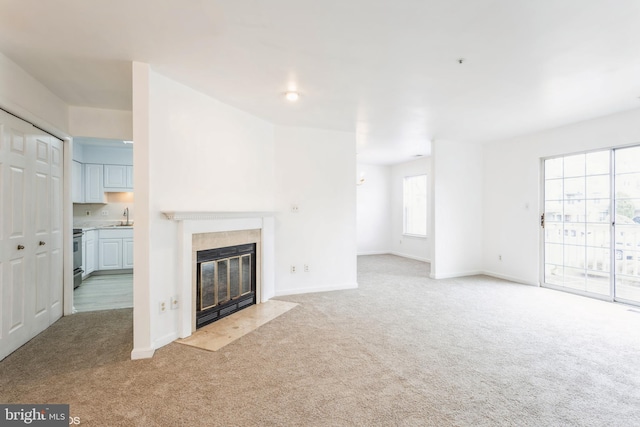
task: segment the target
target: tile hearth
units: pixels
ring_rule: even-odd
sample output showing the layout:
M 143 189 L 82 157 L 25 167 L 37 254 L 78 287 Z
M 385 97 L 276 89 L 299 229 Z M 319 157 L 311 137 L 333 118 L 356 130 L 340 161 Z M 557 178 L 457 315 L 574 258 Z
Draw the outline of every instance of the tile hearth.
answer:
M 275 300 L 270 300 L 261 304 L 253 305 L 199 329 L 190 336 L 186 338 L 177 340 L 176 342 L 210 351 L 216 351 L 247 334 L 292 309 L 298 305 L 297 303 Z

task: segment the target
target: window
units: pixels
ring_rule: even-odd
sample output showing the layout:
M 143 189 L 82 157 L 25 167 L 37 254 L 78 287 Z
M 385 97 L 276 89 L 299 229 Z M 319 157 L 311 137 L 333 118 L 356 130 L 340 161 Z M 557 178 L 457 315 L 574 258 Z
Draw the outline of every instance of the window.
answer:
M 404 177 L 403 186 L 404 218 L 404 234 L 426 237 L 427 233 L 427 175 L 417 175 L 417 176 Z

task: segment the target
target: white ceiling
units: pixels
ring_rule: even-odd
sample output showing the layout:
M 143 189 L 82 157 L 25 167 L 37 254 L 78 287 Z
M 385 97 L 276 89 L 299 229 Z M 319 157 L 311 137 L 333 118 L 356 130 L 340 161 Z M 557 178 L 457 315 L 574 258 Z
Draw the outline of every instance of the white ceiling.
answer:
M 155 70 L 236 107 L 277 124 L 303 126 L 356 132 L 360 162 L 390 164 L 428 153 L 431 139 L 479 142 L 508 137 L 640 107 L 640 0 L 130 0 L 0 0 L 0 50 L 70 105 L 120 109 L 131 109 L 131 60 L 149 62 Z M 302 98 L 293 105 L 281 96 L 290 86 L 298 89 Z

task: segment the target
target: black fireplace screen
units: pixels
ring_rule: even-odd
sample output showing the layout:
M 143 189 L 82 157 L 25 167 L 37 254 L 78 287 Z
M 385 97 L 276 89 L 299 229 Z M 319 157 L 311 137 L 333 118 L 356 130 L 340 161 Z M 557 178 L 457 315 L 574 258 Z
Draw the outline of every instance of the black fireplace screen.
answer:
M 235 312 L 247 306 L 255 303 L 256 271 L 256 264 L 255 243 L 235 246 L 197 251 L 197 294 L 196 327 L 198 328 Z

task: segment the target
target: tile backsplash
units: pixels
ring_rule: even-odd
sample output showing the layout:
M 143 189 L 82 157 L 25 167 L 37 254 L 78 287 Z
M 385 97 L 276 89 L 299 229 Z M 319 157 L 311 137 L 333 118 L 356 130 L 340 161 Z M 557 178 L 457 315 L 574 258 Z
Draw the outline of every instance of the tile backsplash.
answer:
M 134 202 L 133 193 L 106 193 L 107 204 L 73 204 L 73 222 L 75 227 L 105 225 L 113 225 L 127 220 L 124 214 L 125 209 L 129 207 L 129 222 L 135 221 L 134 210 Z

